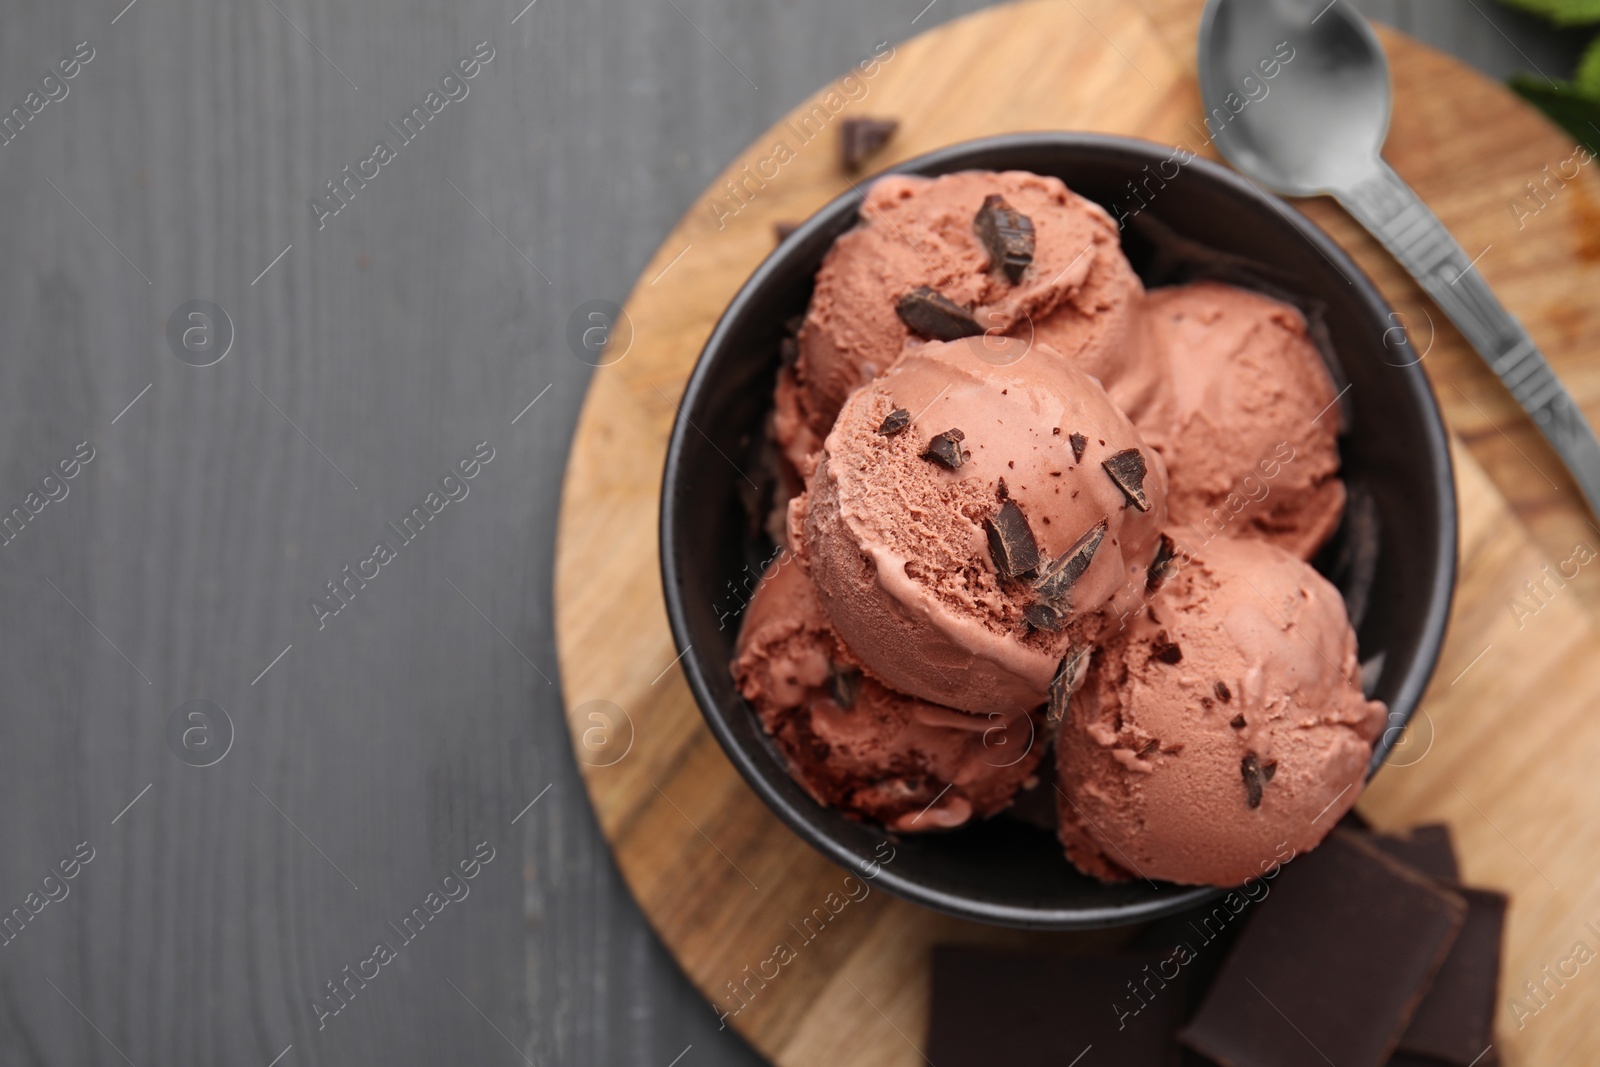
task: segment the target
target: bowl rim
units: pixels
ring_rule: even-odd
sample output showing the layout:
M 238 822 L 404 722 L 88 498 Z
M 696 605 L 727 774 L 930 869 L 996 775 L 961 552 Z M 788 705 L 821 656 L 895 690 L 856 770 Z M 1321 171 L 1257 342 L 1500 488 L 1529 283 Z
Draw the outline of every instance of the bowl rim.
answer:
M 1041 131 L 1007 134 L 963 141 L 913 157 L 872 175 L 816 210 L 764 259 L 729 302 L 703 346 L 679 400 L 663 469 L 658 527 L 661 578 L 671 632 L 690 690 L 713 735 L 751 789 L 802 840 L 845 870 L 856 870 L 860 859 L 766 783 L 760 758 L 740 744 L 711 692 L 703 668 L 688 639 L 688 618 L 676 565 L 679 544 L 673 530 L 674 488 L 685 476 L 683 454 L 689 428 L 687 414 L 709 378 L 712 359 L 768 283 L 815 234 L 856 210 L 870 184 L 887 174 L 945 174 L 961 169 L 993 169 L 982 157 L 1022 149 L 1089 152 L 1152 163 L 1170 156 L 1173 146 L 1133 137 L 1083 132 Z M 1365 780 L 1370 781 L 1416 710 L 1436 668 L 1455 593 L 1459 515 L 1454 472 L 1444 421 L 1428 378 L 1417 361 L 1401 367 L 1394 388 L 1404 388 L 1421 414 L 1426 457 L 1440 478 L 1438 537 L 1433 549 L 1439 563 L 1430 589 L 1416 658 L 1390 703 L 1385 729 L 1376 742 Z M 999 904 L 933 888 L 883 865 L 874 880 L 880 887 L 901 898 L 969 921 L 1012 927 L 1063 930 L 1127 925 L 1159 918 L 1222 896 L 1227 888 L 1188 885 L 1158 899 L 1106 908 L 1050 908 Z M 1256 208 L 1274 210 L 1351 282 L 1358 300 L 1370 312 L 1373 322 L 1392 323 L 1393 309 L 1362 268 L 1328 234 L 1291 205 L 1222 164 L 1196 156 L 1184 165 Z

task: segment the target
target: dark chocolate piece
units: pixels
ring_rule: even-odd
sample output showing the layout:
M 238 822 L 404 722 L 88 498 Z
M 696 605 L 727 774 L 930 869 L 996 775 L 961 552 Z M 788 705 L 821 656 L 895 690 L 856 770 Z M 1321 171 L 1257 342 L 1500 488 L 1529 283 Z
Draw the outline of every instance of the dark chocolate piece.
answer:
M 1241 776 L 1245 786 L 1247 803 L 1250 808 L 1254 809 L 1260 806 L 1263 796 L 1263 785 L 1271 781 L 1275 774 L 1278 763 L 1261 764 L 1255 752 L 1248 752 L 1241 761 Z
M 1467 907 L 1461 896 L 1397 862 L 1349 832 L 1335 831 L 1319 847 L 1287 864 L 1246 925 L 1197 1013 L 1180 1033 L 1181 1041 L 1217 1062 L 1242 1067 L 1333 1063 L 1343 1067 L 1383 1067 L 1460 931 Z
M 1072 696 L 1082 684 L 1087 674 L 1090 658 L 1090 645 L 1080 648 L 1070 649 L 1060 662 L 1048 689 L 1047 720 L 1051 723 L 1058 723 L 1064 718 Z
M 1400 1041 L 1398 1050 L 1451 1064 L 1481 1067 L 1489 1059 L 1482 1054 L 1492 1043 L 1501 961 L 1503 927 L 1508 900 L 1504 894 L 1487 889 L 1455 888 L 1468 903 L 1465 921 L 1431 988 L 1427 992 Z
M 1230 727 L 1236 730 L 1244 729 L 1248 723 L 1242 713 L 1235 716 L 1230 722 Z
M 1374 834 L 1366 840 L 1389 855 L 1428 876 L 1445 882 L 1456 883 L 1460 881 L 1460 874 L 1449 828 L 1443 824 L 1431 824 L 1415 827 L 1403 834 Z
M 1165 532 L 1161 533 L 1157 551 L 1149 567 L 1147 574 L 1146 593 L 1153 593 L 1168 577 L 1170 563 L 1175 558 L 1176 544 Z
M 852 174 L 860 171 L 867 159 L 881 149 L 898 127 L 898 120 L 866 117 L 845 118 L 840 124 L 840 157 L 843 170 Z
M 1011 282 L 1016 283 L 1033 260 L 1035 248 L 1035 234 L 1033 222 L 1029 217 L 1015 210 L 998 194 L 989 194 L 974 218 L 974 228 L 990 254 L 992 266 L 1001 268 Z
M 1035 585 L 1037 592 L 1047 600 L 1059 602 L 1066 598 L 1076 582 L 1088 568 L 1108 528 L 1108 521 L 1101 520 L 1074 543 L 1062 556 L 1045 566 L 1043 573 Z
M 932 955 L 932 986 L 925 1059 L 939 1067 L 1093 1067 L 1102 1063 L 1129 1067 L 1170 1067 L 1180 1062 L 1174 1035 L 1190 998 L 1190 968 L 1177 964 L 1170 945 L 1156 950 L 1070 955 L 1057 952 L 1005 950 L 964 945 L 935 945 Z
M 1162 630 L 1158 632 L 1152 644 L 1151 654 L 1154 659 L 1169 665 L 1176 665 L 1182 661 L 1182 652 L 1178 644 L 1170 640 L 1166 631 Z
M 828 683 L 831 699 L 843 710 L 854 710 L 862 676 L 860 671 L 850 668 L 842 668 L 838 665 L 830 663 Z
M 967 455 L 963 450 L 961 444 L 964 439 L 964 433 L 955 427 L 933 437 L 929 442 L 922 456 L 936 462 L 950 470 L 960 469 Z
M 1101 463 L 1102 467 L 1123 492 L 1129 504 L 1142 512 L 1149 512 L 1150 504 L 1143 486 L 1144 479 L 1147 472 L 1146 462 L 1140 450 L 1133 448 L 1120 451 Z
M 1076 433 L 1069 434 L 1069 440 L 1074 457 L 1075 462 L 1080 462 L 1088 443 L 1087 438 L 1080 433 Z
M 896 408 L 887 415 L 877 429 L 876 433 L 883 436 L 893 436 L 899 434 L 911 424 L 911 416 L 909 410 L 902 408 Z
M 1232 696 L 1231 691 L 1224 681 L 1219 680 L 1214 683 L 1213 690 L 1218 700 L 1224 703 L 1230 703 Z
M 799 222 L 783 220 L 774 222 L 773 227 L 774 232 L 777 242 L 781 244 L 784 241 L 800 226 Z
M 909 329 L 929 339 L 947 341 L 983 334 L 984 330 L 970 311 L 929 287 L 921 285 L 898 299 L 896 306 L 897 315 Z
M 1024 609 L 1024 621 L 1034 629 L 1057 632 L 1061 629 L 1064 623 L 1064 617 L 1062 613 L 1050 605 L 1040 602 L 1035 602 Z
M 1035 571 L 1040 561 L 1040 554 L 1033 534 L 1026 518 L 1015 501 L 1007 498 L 996 515 L 984 520 L 991 557 L 1002 581 L 1016 579 Z

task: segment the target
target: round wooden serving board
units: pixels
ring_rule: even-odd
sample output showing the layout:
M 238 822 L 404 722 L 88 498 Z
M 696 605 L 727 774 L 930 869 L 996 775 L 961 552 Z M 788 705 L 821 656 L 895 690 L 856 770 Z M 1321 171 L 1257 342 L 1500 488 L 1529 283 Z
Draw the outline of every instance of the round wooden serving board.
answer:
M 1071 129 L 1133 135 L 1209 154 L 1194 74 L 1198 0 L 1040 0 L 990 9 L 895 46 L 851 100 L 830 86 L 760 138 L 719 177 L 661 245 L 626 304 L 632 344 L 594 375 L 568 465 L 556 563 L 557 640 L 571 732 L 600 825 L 641 908 L 717 1014 L 738 1007 L 729 990 L 786 941 L 797 953 L 729 1022 L 778 1064 L 917 1064 L 926 1027 L 929 947 L 943 941 L 1091 946 L 1120 935 L 1041 935 L 969 925 L 874 892 L 845 906 L 813 940 L 799 939 L 790 925 L 841 892 L 844 875 L 789 832 L 744 785 L 706 728 L 677 668 L 659 586 L 657 535 L 660 471 L 677 398 L 720 311 L 773 245 L 773 222 L 802 219 L 850 186 L 837 168 L 834 129 L 802 144 L 789 120 L 818 106 L 902 122 L 875 168 L 960 140 L 1018 130 Z M 1600 895 L 1593 892 L 1600 842 L 1600 790 L 1591 767 L 1600 745 L 1600 581 L 1589 563 L 1559 588 L 1540 568 L 1592 557 L 1600 541 L 1558 463 L 1507 395 L 1400 270 L 1330 202 L 1299 205 L 1356 256 L 1406 319 L 1455 434 L 1462 516 L 1462 574 L 1451 631 L 1435 682 L 1404 744 L 1361 801 L 1361 810 L 1380 827 L 1443 819 L 1453 825 L 1468 879 L 1513 893 L 1499 1020 L 1503 1063 L 1600 1063 L 1600 977 L 1573 980 L 1545 1002 L 1511 999 L 1581 941 L 1600 951 Z M 1593 420 L 1600 408 L 1600 274 L 1600 183 L 1566 138 L 1497 84 L 1397 33 L 1385 32 L 1397 98 L 1386 156 L 1452 229 L 1507 305 L 1522 318 Z M 730 198 L 724 182 L 772 157 L 781 141 L 793 154 L 746 204 Z M 622 710 L 609 734 L 596 699 Z M 1533 600 L 1523 583 L 1538 579 L 1548 590 Z M 1542 183 L 1542 207 L 1524 183 Z

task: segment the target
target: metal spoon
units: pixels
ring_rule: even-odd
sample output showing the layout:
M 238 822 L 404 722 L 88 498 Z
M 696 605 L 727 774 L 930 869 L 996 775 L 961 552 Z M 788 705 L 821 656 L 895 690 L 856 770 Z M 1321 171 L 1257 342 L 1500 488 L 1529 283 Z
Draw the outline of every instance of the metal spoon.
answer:
M 1576 481 L 1592 512 L 1600 516 L 1600 441 L 1523 326 L 1498 302 L 1471 259 L 1427 206 L 1380 157 L 1392 109 L 1388 66 L 1380 43 L 1365 19 L 1337 0 L 1209 0 L 1201 23 L 1198 64 L 1208 130 L 1222 155 L 1239 171 L 1282 194 L 1297 197 L 1331 195 L 1386 248 L 1431 296 L 1533 419 Z

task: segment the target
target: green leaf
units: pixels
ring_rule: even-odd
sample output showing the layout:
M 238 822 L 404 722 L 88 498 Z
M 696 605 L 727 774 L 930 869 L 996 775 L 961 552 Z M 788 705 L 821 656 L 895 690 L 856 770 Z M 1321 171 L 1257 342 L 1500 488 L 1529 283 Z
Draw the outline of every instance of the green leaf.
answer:
M 1580 60 L 1574 79 L 1575 86 L 1585 94 L 1600 99 L 1600 37 L 1597 37 L 1588 47 Z
M 1585 93 L 1574 83 L 1551 83 L 1534 75 L 1516 74 L 1509 81 L 1513 89 L 1536 106 L 1592 153 L 1600 154 L 1600 96 Z
M 1507 4 L 1546 18 L 1561 25 L 1577 25 L 1596 22 L 1600 22 L 1600 0 L 1504 0 Z

